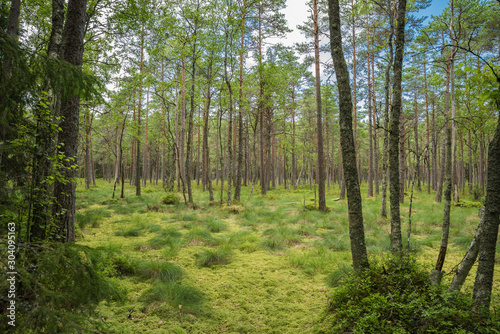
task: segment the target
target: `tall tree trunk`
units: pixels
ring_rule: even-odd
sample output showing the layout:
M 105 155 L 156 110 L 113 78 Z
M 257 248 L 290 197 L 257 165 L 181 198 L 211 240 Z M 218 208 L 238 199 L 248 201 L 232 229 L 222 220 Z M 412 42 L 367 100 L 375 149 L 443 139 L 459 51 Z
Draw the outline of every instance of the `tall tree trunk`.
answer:
M 389 59 L 386 67 L 385 74 L 385 83 L 384 88 L 385 96 L 384 119 L 384 132 L 383 155 L 383 162 L 382 167 L 383 171 L 382 182 L 382 203 L 381 217 L 387 217 L 387 208 L 386 204 L 387 194 L 387 186 L 389 174 L 389 158 L 388 154 L 389 148 L 389 111 L 391 102 L 390 99 L 390 93 L 391 75 L 390 75 L 393 63 L 393 49 L 394 21 L 394 16 L 389 14 L 390 29 L 388 38 L 389 54 Z
M 242 19 L 240 31 L 241 34 L 240 39 L 240 57 L 239 80 L 238 119 L 238 144 L 237 165 L 236 178 L 234 200 L 240 201 L 241 192 L 241 188 L 243 168 L 243 151 L 244 147 L 243 126 L 243 118 L 242 114 L 243 104 L 243 67 L 244 45 L 245 22 L 246 10 L 246 1 L 244 1 L 242 12 Z
M 405 165 L 406 167 L 406 162 L 405 139 L 405 123 L 404 116 L 403 112 L 400 113 L 399 130 L 399 178 L 400 182 L 399 201 L 401 204 L 404 203 L 404 192 L 405 188 L 406 170 Z
M 321 102 L 321 84 L 320 71 L 319 48 L 319 38 L 318 17 L 317 0 L 313 0 L 314 28 L 314 38 L 315 60 L 316 90 L 316 100 L 317 122 L 317 148 L 318 156 L 317 160 L 318 172 L 318 195 L 319 205 L 318 210 L 326 212 L 327 210 L 326 204 L 325 183 L 325 173 L 323 133 Z
M 435 96 L 433 96 L 432 103 L 432 124 L 431 128 L 432 150 L 432 178 L 433 190 L 437 191 L 438 187 L 437 182 L 438 184 L 437 167 L 438 163 L 437 158 L 437 141 L 435 127 L 436 126 L 435 119 Z
M 354 269 L 358 271 L 368 266 L 368 261 L 365 241 L 362 208 L 361 195 L 358 180 L 358 175 L 356 165 L 356 155 L 353 131 L 352 126 L 352 112 L 353 106 L 349 79 L 349 75 L 342 48 L 339 0 L 329 0 L 329 11 L 330 29 L 331 51 L 336 74 L 339 92 L 339 119 L 341 135 L 341 141 L 343 165 L 347 187 L 349 226 L 353 264 Z
M 142 92 L 142 74 L 143 70 L 144 48 L 144 26 L 142 26 L 141 39 L 141 49 L 140 70 L 140 74 L 139 90 L 138 103 L 137 126 L 136 152 L 135 169 L 135 176 L 136 196 L 141 196 L 141 172 L 140 155 L 141 149 L 140 151 L 141 137 L 140 139 L 141 131 L 141 114 Z
M 402 243 L 399 196 L 400 190 L 399 158 L 398 146 L 400 137 L 399 128 L 400 117 L 402 106 L 402 90 L 401 92 L 403 58 L 405 38 L 406 0 L 400 0 L 398 6 L 397 15 L 396 38 L 396 50 L 394 64 L 393 101 L 391 108 L 390 129 L 389 163 L 390 181 L 390 201 L 391 223 L 391 248 L 393 253 L 400 253 L 402 250 Z
M 145 93 L 147 94 L 146 105 L 146 114 L 145 119 L 146 117 L 145 130 L 145 138 L 144 159 L 144 164 L 143 183 L 145 187 L 147 185 L 147 181 L 151 174 L 150 171 L 151 168 L 150 163 L 150 157 L 149 146 L 148 137 L 149 115 L 149 90 Z
M 84 121 L 85 119 L 84 128 L 85 132 L 84 137 L 84 159 L 85 189 L 89 189 L 92 178 L 92 167 L 90 149 L 90 131 L 91 127 L 90 120 L 90 113 L 88 109 L 85 112 L 85 116 Z
M 373 108 L 373 130 L 372 128 L 373 134 L 373 162 L 374 164 L 373 173 L 375 188 L 375 194 L 378 195 L 379 193 L 379 173 L 378 150 L 377 133 L 376 110 L 377 112 L 376 103 L 376 97 L 375 90 L 376 92 L 375 81 L 375 74 L 374 57 L 372 54 L 372 62 L 371 60 L 372 68 L 372 86 Z
M 233 162 L 232 155 L 233 143 L 232 135 L 233 121 L 233 93 L 231 83 L 228 74 L 227 63 L 229 42 L 229 32 L 227 27 L 226 29 L 225 42 L 224 65 L 224 79 L 228 89 L 229 97 L 229 112 L 228 135 L 227 143 L 228 161 L 228 167 L 227 165 L 228 174 L 227 178 L 228 182 L 228 189 L 227 193 L 228 195 L 227 204 L 229 207 L 232 203 L 232 192 L 233 170 Z M 222 200 L 222 194 L 221 196 L 221 202 Z
M 500 203 L 500 171 L 498 167 L 500 164 L 500 113 L 498 113 L 497 127 L 488 148 L 488 165 L 486 194 L 484 207 L 483 230 L 480 236 L 480 244 L 478 265 L 473 292 L 474 309 L 479 310 L 484 309 L 488 310 L 490 304 L 494 272 L 496 247 L 499 230 L 500 218 L 500 206 L 497 204 Z M 500 85 L 500 78 L 497 77 L 497 81 Z
M 292 107 L 291 105 L 292 111 L 292 149 L 291 147 L 292 151 L 291 157 L 292 161 L 291 174 L 291 182 L 295 190 L 297 189 L 296 170 L 296 163 L 295 140 L 296 134 L 295 113 L 295 85 L 293 85 L 292 88 Z
M 180 101 L 181 107 L 179 137 L 178 135 L 179 158 L 179 171 L 180 177 L 185 179 L 185 152 L 186 124 L 185 126 L 186 114 L 185 89 L 186 83 L 186 59 L 183 54 L 181 65 L 181 74 Z M 182 50 L 184 53 L 185 44 L 183 44 Z
M 426 139 L 427 145 L 426 156 L 427 176 L 426 174 L 427 190 L 427 194 L 430 194 L 431 188 L 431 164 L 430 155 L 429 153 L 431 149 L 430 147 L 429 126 L 429 116 L 428 99 L 427 76 L 426 66 L 426 62 L 424 62 L 424 83 L 425 99 L 426 121 Z
M 452 182 L 451 178 L 452 174 L 451 170 L 452 168 L 452 161 L 451 126 L 449 118 L 449 110 L 446 110 L 446 131 L 445 135 L 446 139 L 445 174 L 445 184 L 444 193 L 445 197 L 441 241 L 440 250 L 435 268 L 431 272 L 431 283 L 436 285 L 440 284 L 443 273 L 442 270 L 446 255 L 448 243 L 450 222 L 451 202 Z M 447 94 L 447 102 L 449 99 L 448 92 Z
M 196 54 L 197 40 L 198 18 L 196 18 L 193 24 L 194 28 L 193 36 L 194 36 L 192 52 L 191 85 L 190 108 L 190 112 L 188 116 L 188 127 L 186 161 L 186 166 L 187 168 L 185 176 L 186 181 L 187 185 L 188 195 L 188 202 L 193 203 L 192 187 L 191 182 L 193 175 L 192 176 L 193 166 L 193 121 L 195 109 L 194 99 L 195 97 L 195 89 L 196 67 Z M 197 9 L 199 11 L 199 3 Z
M 368 97 L 367 95 L 368 103 L 368 123 L 369 143 L 368 166 L 368 192 L 367 197 L 373 197 L 373 139 L 372 126 L 373 128 L 372 119 L 372 100 L 371 73 L 370 56 L 368 53 L 367 58 L 367 65 Z M 369 49 L 369 31 L 367 34 L 367 46 Z
M 266 169 L 264 151 L 264 131 L 263 116 L 264 110 L 263 91 L 264 85 L 262 69 L 262 18 L 261 20 L 262 12 L 262 5 L 259 5 L 258 12 L 258 61 L 259 83 L 259 100 L 258 104 L 259 112 L 260 138 L 260 174 L 261 194 L 265 196 L 267 188 L 266 177 Z
M 67 182 L 56 182 L 54 187 L 55 207 L 57 218 L 56 227 L 57 238 L 63 242 L 75 242 L 75 211 L 76 183 L 74 179 L 76 176 L 76 169 L 70 167 L 75 163 L 78 152 L 78 144 L 79 122 L 80 100 L 78 96 L 70 96 L 63 99 L 61 107 L 61 114 L 63 118 L 60 124 L 61 131 L 59 135 L 59 141 L 65 145 L 61 148 L 67 159 L 62 165 L 66 168 L 61 171 Z M 68 0 L 67 18 L 63 33 L 62 44 L 62 59 L 77 67 L 82 65 L 84 46 L 84 38 L 87 0 Z
M 420 152 L 419 147 L 418 126 L 418 112 L 417 93 L 415 89 L 414 98 L 414 137 L 415 145 L 416 163 L 416 167 L 415 165 L 416 170 L 417 186 L 418 191 L 421 191 L 420 172 Z
M 351 0 L 351 7 L 352 15 L 351 20 L 352 18 L 351 25 L 352 33 L 353 59 L 353 86 L 352 90 L 353 94 L 353 110 L 354 114 L 353 119 L 354 130 L 353 134 L 354 138 L 355 146 L 357 149 L 357 73 L 356 50 L 356 28 L 354 4 L 355 4 L 354 0 Z

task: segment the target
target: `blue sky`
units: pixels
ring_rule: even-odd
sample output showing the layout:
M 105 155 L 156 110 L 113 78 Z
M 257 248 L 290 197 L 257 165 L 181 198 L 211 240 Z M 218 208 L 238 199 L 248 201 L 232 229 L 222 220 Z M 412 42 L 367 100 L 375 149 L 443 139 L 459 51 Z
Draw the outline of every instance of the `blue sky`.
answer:
M 432 15 L 436 16 L 442 13 L 442 11 L 446 8 L 449 3 L 449 0 L 433 0 L 428 8 L 417 13 L 417 16 L 427 16 L 430 18 L 431 14 Z
M 287 0 L 287 8 L 283 10 L 287 19 L 289 27 L 294 31 L 288 35 L 287 41 L 281 40 L 282 43 L 292 46 L 294 42 L 296 42 L 304 40 L 303 35 L 296 29 L 296 25 L 301 24 L 306 21 L 309 14 L 308 9 L 306 5 L 307 0 Z M 449 0 L 432 0 L 431 5 L 427 9 L 423 10 L 416 14 L 418 16 L 427 16 L 430 18 L 431 15 L 439 15 L 449 3 Z

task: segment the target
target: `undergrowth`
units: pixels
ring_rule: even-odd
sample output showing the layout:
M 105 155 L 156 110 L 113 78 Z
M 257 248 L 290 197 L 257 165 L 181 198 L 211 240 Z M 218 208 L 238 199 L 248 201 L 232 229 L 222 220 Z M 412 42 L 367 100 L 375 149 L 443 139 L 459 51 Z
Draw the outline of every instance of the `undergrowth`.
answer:
M 67 244 L 46 244 L 44 245 L 23 245 L 17 255 L 17 273 L 16 278 L 17 284 L 15 309 L 16 316 L 15 327 L 10 327 L 8 332 L 29 333 L 71 333 L 80 332 L 88 326 L 100 329 L 102 325 L 101 321 L 92 320 L 96 314 L 96 305 L 103 300 L 122 302 L 126 299 L 126 293 L 114 277 L 127 270 L 119 266 L 108 253 L 84 246 Z M 9 276 L 3 266 L 0 270 L 0 310 L 6 310 L 9 302 L 7 298 L 8 282 Z M 0 332 L 7 331 L 7 321 L 0 321 Z
M 411 257 L 392 257 L 383 262 L 372 262 L 369 268 L 359 273 L 351 273 L 338 277 L 335 283 L 331 277 L 330 282 L 337 286 L 328 296 L 328 303 L 316 328 L 316 333 L 344 333 L 348 332 L 357 333 L 498 333 L 500 329 L 500 320 L 482 316 L 471 312 L 472 303 L 470 297 L 458 292 L 451 294 L 446 292 L 443 286 L 430 286 L 428 271 L 423 268 Z

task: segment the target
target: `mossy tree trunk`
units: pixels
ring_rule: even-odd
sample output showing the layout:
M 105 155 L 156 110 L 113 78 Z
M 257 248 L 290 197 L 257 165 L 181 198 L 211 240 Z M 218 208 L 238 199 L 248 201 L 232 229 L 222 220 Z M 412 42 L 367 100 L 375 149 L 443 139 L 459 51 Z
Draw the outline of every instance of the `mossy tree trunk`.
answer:
M 361 197 L 358 179 L 358 174 L 356 164 L 356 155 L 353 132 L 352 119 L 353 104 L 349 80 L 349 75 L 342 48 L 342 43 L 339 0 L 329 0 L 330 39 L 331 43 L 331 51 L 336 74 L 339 93 L 339 120 L 340 126 L 343 166 L 345 177 L 348 202 L 349 228 L 351 244 L 351 250 L 354 269 L 358 271 L 368 266 L 368 261 L 365 241 Z
M 55 182 L 54 195 L 56 203 L 55 209 L 58 214 L 56 220 L 57 230 L 56 232 L 60 241 L 65 242 L 75 242 L 75 212 L 76 184 L 75 180 L 77 169 L 73 167 L 76 162 L 78 149 L 80 98 L 77 96 L 69 96 L 62 99 L 61 112 L 63 118 L 60 125 L 61 129 L 59 136 L 59 142 L 65 145 L 61 148 L 67 159 L 64 163 L 64 167 L 63 174 L 68 182 Z M 61 58 L 71 64 L 77 67 L 81 67 L 83 58 L 84 44 L 84 38 L 87 0 L 70 0 L 68 3 L 67 18 L 63 33 Z
M 406 0 L 400 0 L 397 12 L 396 45 L 396 50 L 394 62 L 393 99 L 391 110 L 389 134 L 389 167 L 390 189 L 391 234 L 391 246 L 392 252 L 397 253 L 402 252 L 402 245 L 401 228 L 399 195 L 400 191 L 399 159 L 400 159 L 398 150 L 400 137 L 399 126 L 402 102 L 402 90 L 401 86 L 402 80 L 402 70 L 404 49 L 406 5 Z
M 490 304 L 494 272 L 496 247 L 500 221 L 500 170 L 498 167 L 500 164 L 500 113 L 498 113 L 498 120 L 496 129 L 493 138 L 490 143 L 488 151 L 488 162 L 487 181 L 485 203 L 485 208 L 483 220 L 483 230 L 480 239 L 480 244 L 478 266 L 473 292 L 473 298 L 475 310 L 488 309 Z M 500 84 L 500 77 L 496 77 L 499 84 Z M 500 101 L 496 102 L 500 105 Z

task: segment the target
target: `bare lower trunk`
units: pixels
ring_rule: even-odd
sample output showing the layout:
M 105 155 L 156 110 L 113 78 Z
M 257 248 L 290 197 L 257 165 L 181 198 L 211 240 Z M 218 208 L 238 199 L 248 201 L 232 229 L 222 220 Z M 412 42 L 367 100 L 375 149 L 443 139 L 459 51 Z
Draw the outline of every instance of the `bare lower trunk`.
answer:
M 484 215 L 484 210 L 482 207 L 479 212 L 480 220 L 475 234 L 467 251 L 458 268 L 448 289 L 448 292 L 452 292 L 458 290 L 459 292 L 477 258 L 479 252 L 480 238 L 483 229 Z

